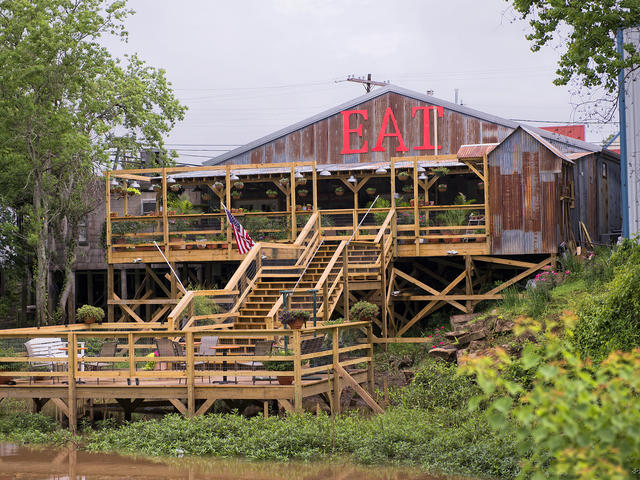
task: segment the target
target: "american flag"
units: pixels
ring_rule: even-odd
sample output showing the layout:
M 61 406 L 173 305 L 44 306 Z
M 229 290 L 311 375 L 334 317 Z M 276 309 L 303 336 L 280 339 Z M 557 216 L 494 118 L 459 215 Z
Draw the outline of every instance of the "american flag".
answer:
M 254 245 L 254 242 L 248 233 L 226 207 L 224 205 L 224 209 L 227 216 L 228 220 L 231 225 L 233 229 L 235 239 L 240 253 L 245 254 L 249 252 Z

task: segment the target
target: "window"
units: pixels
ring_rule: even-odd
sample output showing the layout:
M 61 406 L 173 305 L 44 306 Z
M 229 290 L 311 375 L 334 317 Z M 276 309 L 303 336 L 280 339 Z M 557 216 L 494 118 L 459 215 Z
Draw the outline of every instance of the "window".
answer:
M 142 215 L 146 215 L 152 212 L 155 212 L 156 206 L 156 201 L 152 199 L 150 200 L 142 200 Z
M 607 177 L 607 165 L 604 161 L 602 164 L 602 177 L 605 178 Z
M 79 221 L 78 226 L 78 244 L 81 246 L 88 246 L 89 242 L 88 225 L 88 217 L 86 216 L 81 220 Z

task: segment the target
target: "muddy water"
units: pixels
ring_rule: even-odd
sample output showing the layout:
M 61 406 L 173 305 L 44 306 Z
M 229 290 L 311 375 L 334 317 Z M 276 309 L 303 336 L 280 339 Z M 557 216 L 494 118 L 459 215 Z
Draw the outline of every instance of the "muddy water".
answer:
M 213 460 L 191 459 L 152 460 L 144 458 L 133 458 L 110 454 L 98 454 L 70 449 L 55 449 L 47 448 L 34 450 L 0 442 L 0 480 L 16 479 L 33 480 L 102 480 L 128 479 L 149 480 L 197 479 L 202 480 L 229 480 L 233 479 L 254 480 L 324 480 L 328 479 L 353 480 L 445 480 L 445 477 L 430 476 L 413 470 L 396 468 L 364 468 L 342 463 L 337 464 L 279 463 L 254 463 L 238 460 Z M 452 476 L 446 480 L 454 480 Z

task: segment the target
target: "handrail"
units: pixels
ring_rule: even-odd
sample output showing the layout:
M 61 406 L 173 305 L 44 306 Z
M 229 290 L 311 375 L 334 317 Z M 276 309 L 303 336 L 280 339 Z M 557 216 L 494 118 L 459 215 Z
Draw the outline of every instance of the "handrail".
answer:
M 322 275 L 316 284 L 314 288 L 319 290 L 322 286 L 322 285 L 327 279 L 334 267 L 336 262 L 342 255 L 342 253 L 346 245 L 346 240 L 340 241 L 340 243 L 326 267 Z
M 374 204 L 375 204 L 380 196 L 379 194 L 373 201 L 363 217 L 355 228 L 350 239 L 347 241 L 347 245 L 351 242 L 365 219 L 369 213 Z
M 306 224 L 302 231 L 300 232 L 293 245 L 300 246 L 306 237 L 309 231 L 318 220 L 318 212 L 315 212 L 309 219 Z
M 231 290 L 236 288 L 239 281 L 242 276 L 246 271 L 254 260 L 256 259 L 262 248 L 262 244 L 258 241 L 253 247 L 248 254 L 237 268 L 235 273 L 227 283 L 224 289 Z
M 321 240 L 318 245 L 313 254 L 306 263 L 305 267 L 298 279 L 292 290 L 290 292 L 292 296 L 294 293 L 299 283 L 306 272 L 309 266 L 315 257 L 315 256 L 320 248 L 324 243 L 324 240 Z
M 374 240 L 374 243 L 379 243 L 384 235 L 386 228 L 391 225 L 390 224 L 393 217 L 396 213 L 395 207 L 390 209 L 388 214 L 383 223 L 379 231 Z

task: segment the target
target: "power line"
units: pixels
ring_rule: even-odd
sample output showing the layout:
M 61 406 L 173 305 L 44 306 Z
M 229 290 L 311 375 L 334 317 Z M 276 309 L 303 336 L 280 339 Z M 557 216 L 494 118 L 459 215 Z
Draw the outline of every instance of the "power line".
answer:
M 513 119 L 513 118 L 509 120 L 521 122 L 544 123 L 555 123 L 577 125 L 599 125 L 618 124 L 619 122 L 612 121 L 608 122 L 588 121 L 576 121 L 542 120 L 520 119 Z

